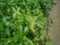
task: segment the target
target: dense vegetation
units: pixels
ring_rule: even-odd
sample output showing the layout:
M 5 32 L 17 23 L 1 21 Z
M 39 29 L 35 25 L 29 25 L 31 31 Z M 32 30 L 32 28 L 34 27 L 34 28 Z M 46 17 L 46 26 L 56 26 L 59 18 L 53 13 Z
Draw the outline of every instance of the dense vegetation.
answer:
M 47 22 L 48 14 L 47 14 L 50 9 L 51 9 L 52 5 L 52 0 L 0 0 L 0 45 L 49 45 L 49 38 L 46 34 L 45 36 L 45 29 L 44 31 Z

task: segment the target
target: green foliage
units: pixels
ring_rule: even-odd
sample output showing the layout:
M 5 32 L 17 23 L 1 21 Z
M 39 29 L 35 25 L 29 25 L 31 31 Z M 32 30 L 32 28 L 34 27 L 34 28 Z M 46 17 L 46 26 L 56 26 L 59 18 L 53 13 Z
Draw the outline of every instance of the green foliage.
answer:
M 48 42 L 49 41 L 48 36 L 46 39 L 45 35 L 45 31 L 44 30 L 46 25 L 47 19 L 47 15 L 46 17 L 44 16 L 46 12 L 45 10 L 49 10 L 47 9 L 51 8 L 52 5 L 51 0 L 0 0 L 0 45 L 37 45 L 38 40 L 40 44 L 43 45 L 49 45 Z

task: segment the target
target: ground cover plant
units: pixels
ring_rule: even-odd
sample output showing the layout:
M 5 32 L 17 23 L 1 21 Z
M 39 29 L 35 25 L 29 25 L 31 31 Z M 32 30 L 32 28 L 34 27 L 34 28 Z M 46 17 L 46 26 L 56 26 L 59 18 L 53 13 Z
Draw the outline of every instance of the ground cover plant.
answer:
M 45 29 L 44 31 L 47 22 L 48 16 L 48 14 L 47 14 L 50 9 L 51 9 L 52 5 L 52 0 L 0 0 L 0 45 L 49 45 L 49 40 L 50 40 L 48 36 L 46 35 L 45 34 Z

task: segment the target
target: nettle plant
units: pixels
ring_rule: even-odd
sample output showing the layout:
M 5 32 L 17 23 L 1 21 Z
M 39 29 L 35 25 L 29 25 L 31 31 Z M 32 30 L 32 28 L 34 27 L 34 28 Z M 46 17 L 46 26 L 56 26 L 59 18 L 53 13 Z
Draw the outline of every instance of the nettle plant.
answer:
M 50 0 L 0 0 L 0 45 L 49 45 L 49 40 L 50 40 L 48 36 L 44 34 L 46 33 L 45 30 L 44 31 L 47 21 L 47 16 L 44 16 L 47 14 L 44 14 L 48 12 L 44 11 L 50 9 L 52 5 L 52 1 Z

